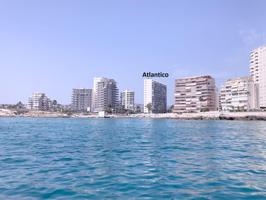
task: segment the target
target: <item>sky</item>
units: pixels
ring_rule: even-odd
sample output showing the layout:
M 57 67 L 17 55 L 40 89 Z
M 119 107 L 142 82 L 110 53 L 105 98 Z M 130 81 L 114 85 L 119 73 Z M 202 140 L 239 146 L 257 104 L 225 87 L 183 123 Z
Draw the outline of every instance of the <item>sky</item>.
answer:
M 169 106 L 173 103 L 174 79 L 188 76 L 209 75 L 214 76 L 218 89 L 225 80 L 230 78 L 249 75 L 249 53 L 253 49 L 266 44 L 266 0 L 141 0 L 83 0 L 23 0 L 0 0 L 0 103 L 16 103 L 20 101 L 27 103 L 27 99 L 34 92 L 44 92 L 52 99 L 56 99 L 61 104 L 70 104 L 72 88 L 93 88 L 93 77 L 101 76 L 117 80 L 119 90 L 130 89 L 135 91 L 135 103 L 143 103 L 143 72 L 169 72 L 169 78 L 160 78 L 156 80 L 167 85 Z

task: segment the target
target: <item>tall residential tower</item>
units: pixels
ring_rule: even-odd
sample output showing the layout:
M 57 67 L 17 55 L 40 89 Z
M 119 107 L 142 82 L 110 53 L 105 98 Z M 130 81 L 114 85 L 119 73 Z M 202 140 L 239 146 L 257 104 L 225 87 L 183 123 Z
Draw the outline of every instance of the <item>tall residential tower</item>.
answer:
M 110 79 L 102 77 L 96 77 L 95 79 L 94 77 L 93 90 L 93 111 L 96 112 L 105 111 L 109 112 L 113 112 L 117 110 L 118 106 L 118 90 L 116 81 L 114 79 Z
M 266 46 L 261 46 L 263 47 L 260 47 L 251 51 L 250 56 L 250 73 L 255 85 L 255 90 L 253 98 L 256 105 L 256 108 L 266 108 Z
M 82 112 L 87 111 L 91 111 L 92 97 L 92 89 L 86 89 L 82 88 L 84 89 L 73 89 L 72 92 L 72 105 L 71 103 L 72 109 L 73 111 Z
M 151 79 L 144 79 L 144 113 L 150 113 L 148 112 L 155 113 L 165 113 L 167 108 L 167 89 L 166 85 L 163 84 L 158 82 Z

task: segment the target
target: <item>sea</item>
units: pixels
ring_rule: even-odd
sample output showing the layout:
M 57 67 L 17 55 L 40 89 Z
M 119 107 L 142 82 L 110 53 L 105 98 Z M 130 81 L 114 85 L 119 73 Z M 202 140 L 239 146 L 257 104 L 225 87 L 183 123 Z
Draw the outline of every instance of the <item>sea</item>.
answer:
M 0 118 L 0 199 L 6 200 L 51 199 L 123 199 L 144 199 L 228 199 L 232 200 L 239 199 L 266 199 L 266 121 L 232 121 L 156 119 L 112 119 L 32 118 L 16 118 Z

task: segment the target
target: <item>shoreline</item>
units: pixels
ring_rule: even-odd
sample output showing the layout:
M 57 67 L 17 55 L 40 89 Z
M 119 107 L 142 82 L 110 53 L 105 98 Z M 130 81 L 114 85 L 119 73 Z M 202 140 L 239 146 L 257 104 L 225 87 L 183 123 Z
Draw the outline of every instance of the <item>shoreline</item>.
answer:
M 173 113 L 151 114 L 143 114 L 145 113 L 125 115 L 121 114 L 115 114 L 107 115 L 107 118 L 123 118 L 134 119 L 138 118 L 141 119 L 147 118 L 148 119 L 166 119 L 189 120 L 241 120 L 250 121 L 254 120 L 261 121 L 266 121 L 266 112 L 222 112 L 215 111 L 211 112 L 191 113 L 185 113 L 179 114 Z M 56 112 L 34 111 L 30 111 L 25 113 L 19 114 L 13 110 L 4 109 L 0 109 L 0 117 L 17 117 L 40 118 L 102 118 L 95 114 L 87 114 L 77 113 L 70 115 L 64 113 Z

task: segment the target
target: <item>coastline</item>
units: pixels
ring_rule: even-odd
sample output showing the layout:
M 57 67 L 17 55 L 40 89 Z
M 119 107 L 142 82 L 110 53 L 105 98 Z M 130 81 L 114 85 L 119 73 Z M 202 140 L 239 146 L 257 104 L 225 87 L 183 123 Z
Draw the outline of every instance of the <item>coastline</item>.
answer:
M 190 113 L 177 114 L 175 113 L 149 114 L 142 113 L 138 114 L 132 114 L 128 115 L 118 114 L 107 115 L 108 118 L 128 118 L 130 119 L 135 118 L 139 118 L 162 119 L 166 119 L 189 120 L 253 120 L 266 121 L 266 112 L 221 112 L 216 111 L 212 112 Z M 22 113 L 17 113 L 17 111 L 13 110 L 4 109 L 0 109 L 0 117 L 18 117 L 41 118 L 99 118 L 98 114 L 82 114 L 77 113 L 69 115 L 64 113 L 58 112 L 33 111 Z

